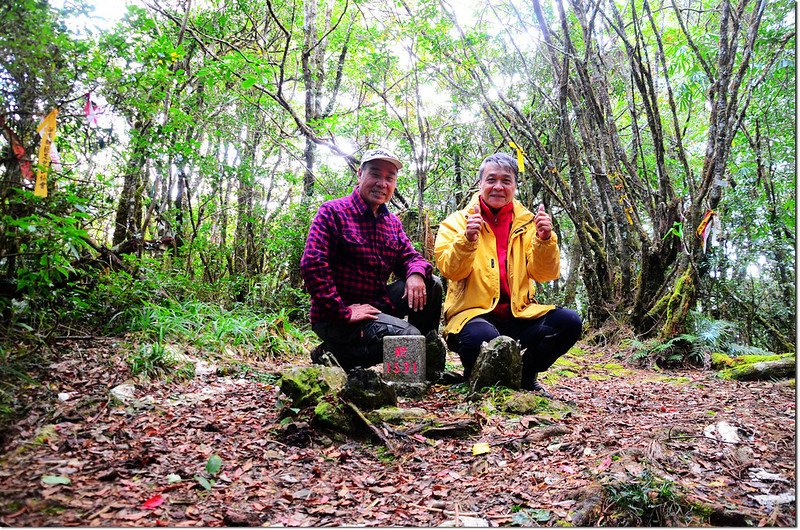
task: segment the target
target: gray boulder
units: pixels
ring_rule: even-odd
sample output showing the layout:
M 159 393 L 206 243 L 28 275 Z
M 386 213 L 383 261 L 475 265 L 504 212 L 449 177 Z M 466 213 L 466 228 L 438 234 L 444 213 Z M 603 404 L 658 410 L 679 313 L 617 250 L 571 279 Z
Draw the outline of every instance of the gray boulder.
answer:
M 362 410 L 372 410 L 387 406 L 397 406 L 397 395 L 394 388 L 385 382 L 377 372 L 360 367 L 356 367 L 347 374 L 347 381 L 341 392 L 341 397 L 351 402 Z
M 506 336 L 500 336 L 487 343 L 482 344 L 481 349 L 469 379 L 469 388 L 472 393 L 478 392 L 485 387 L 490 387 L 495 385 L 502 386 L 515 390 L 520 388 L 522 361 L 519 345 L 514 339 Z
M 426 381 L 438 381 L 445 370 L 447 346 L 443 338 L 435 331 L 431 331 L 425 337 L 426 367 Z

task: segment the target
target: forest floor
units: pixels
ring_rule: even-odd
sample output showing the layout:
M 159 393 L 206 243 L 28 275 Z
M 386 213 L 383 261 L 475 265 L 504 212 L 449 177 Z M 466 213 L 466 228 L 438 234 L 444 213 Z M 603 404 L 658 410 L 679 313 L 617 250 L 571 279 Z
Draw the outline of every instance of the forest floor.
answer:
M 401 406 L 423 408 L 442 421 L 467 417 L 479 419 L 482 430 L 472 437 L 431 440 L 416 436 L 396 436 L 394 455 L 376 442 L 348 439 L 335 442 L 312 431 L 290 444 L 281 434 L 280 393 L 271 374 L 282 367 L 273 363 L 239 377 L 211 374 L 180 382 L 153 381 L 136 384 L 136 400 L 126 405 L 110 399 L 109 390 L 130 377 L 117 342 L 65 347 L 42 373 L 48 376 L 46 388 L 30 389 L 31 406 L 26 416 L 12 426 L 0 448 L 0 526 L 480 526 L 603 526 L 647 524 L 665 526 L 796 526 L 796 399 L 794 382 L 737 382 L 717 379 L 711 370 L 656 371 L 623 366 L 608 350 L 585 345 L 575 348 L 547 373 L 548 390 L 558 397 L 540 412 L 518 416 L 494 408 L 492 391 L 481 401 L 465 401 L 464 386 L 437 386 L 421 401 L 402 400 Z M 488 452 L 473 454 L 478 443 L 488 443 Z M 219 470 L 209 460 L 213 454 L 222 458 Z

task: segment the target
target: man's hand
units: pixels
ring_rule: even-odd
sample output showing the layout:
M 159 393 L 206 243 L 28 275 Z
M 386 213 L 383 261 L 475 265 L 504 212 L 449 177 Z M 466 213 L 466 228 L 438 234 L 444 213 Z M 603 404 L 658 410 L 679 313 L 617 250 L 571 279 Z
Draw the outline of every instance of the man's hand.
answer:
M 467 217 L 465 233 L 466 239 L 471 242 L 477 241 L 482 225 L 482 218 L 480 210 L 480 204 L 476 203 L 474 210 L 474 212 Z
M 354 323 L 366 320 L 376 320 L 381 311 L 369 304 L 353 304 L 348 306 L 351 310 L 351 316 L 349 320 L 350 323 Z
M 417 273 L 414 273 L 409 276 L 406 281 L 404 294 L 402 298 L 407 299 L 410 310 L 417 311 L 422 310 L 426 302 L 426 289 L 425 280 L 423 276 Z
M 541 240 L 546 240 L 550 239 L 552 228 L 552 221 L 550 216 L 545 211 L 544 205 L 541 203 L 535 217 L 535 222 L 537 233 L 537 237 Z

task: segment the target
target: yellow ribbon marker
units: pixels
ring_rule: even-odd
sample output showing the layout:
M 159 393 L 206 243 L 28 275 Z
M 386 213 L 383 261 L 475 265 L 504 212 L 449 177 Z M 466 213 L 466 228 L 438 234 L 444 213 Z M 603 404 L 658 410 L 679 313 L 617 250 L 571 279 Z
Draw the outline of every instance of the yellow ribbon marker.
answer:
M 56 126 L 56 118 L 58 114 L 58 109 L 53 109 L 42 121 L 37 128 L 37 133 L 41 135 L 41 140 L 38 155 L 38 166 L 34 191 L 34 195 L 40 197 L 46 197 L 48 193 L 47 184 L 47 177 L 49 168 L 51 161 L 51 145 L 55 138 Z
M 516 150 L 517 158 L 518 169 L 518 173 L 524 173 L 524 154 L 523 150 L 512 141 L 508 141 L 511 148 Z
M 626 207 L 624 210 L 630 225 L 633 225 L 634 223 L 631 213 L 633 212 L 633 208 L 631 207 Z

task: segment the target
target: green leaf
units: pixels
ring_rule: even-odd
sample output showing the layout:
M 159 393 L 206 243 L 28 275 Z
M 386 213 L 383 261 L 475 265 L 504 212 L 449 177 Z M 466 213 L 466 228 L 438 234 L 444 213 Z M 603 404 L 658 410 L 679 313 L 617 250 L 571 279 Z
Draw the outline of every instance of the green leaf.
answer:
M 44 475 L 41 479 L 42 483 L 49 485 L 66 485 L 71 483 L 71 480 L 69 478 L 62 476 L 48 475 Z
M 551 513 L 549 510 L 541 509 L 527 509 L 516 512 L 513 516 L 510 522 L 512 526 L 525 526 L 523 527 L 535 526 L 533 522 L 545 522 L 549 521 L 551 517 Z
M 197 475 L 195 475 L 195 479 L 202 487 L 208 491 L 210 491 L 212 487 L 212 484 L 204 477 Z
M 216 454 L 212 454 L 209 458 L 206 464 L 205 468 L 207 473 L 212 476 L 216 476 L 219 472 L 222 465 L 222 461 L 220 457 Z
M 533 509 L 529 511 L 529 516 L 534 520 L 538 522 L 544 522 L 548 521 L 551 517 L 551 511 L 544 509 Z
M 248 77 L 242 81 L 241 86 L 244 89 L 248 89 L 252 87 L 257 81 L 257 77 Z
M 174 474 L 170 474 L 166 477 L 169 484 L 173 484 L 181 481 L 182 479 L 179 475 L 172 473 Z

